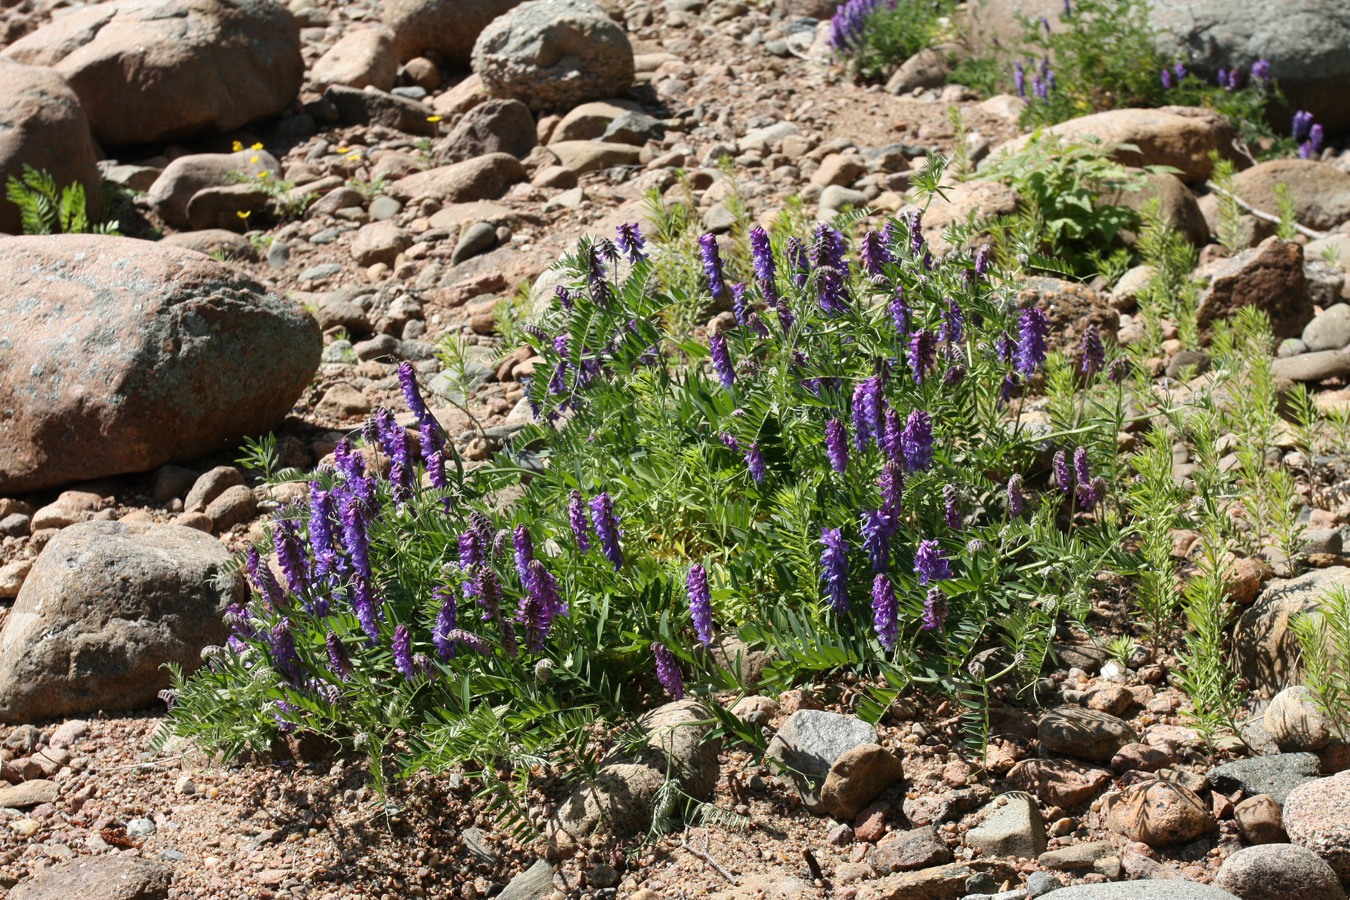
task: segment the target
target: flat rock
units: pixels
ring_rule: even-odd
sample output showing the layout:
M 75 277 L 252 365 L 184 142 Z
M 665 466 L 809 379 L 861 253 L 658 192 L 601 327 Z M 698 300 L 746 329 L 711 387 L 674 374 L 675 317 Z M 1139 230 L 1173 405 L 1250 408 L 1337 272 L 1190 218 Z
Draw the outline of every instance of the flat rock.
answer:
M 498 900 L 542 900 L 553 893 L 553 866 L 545 860 L 541 859 L 511 879 L 511 880 L 498 896 Z
M 189 154 L 176 158 L 160 173 L 147 192 L 147 199 L 158 214 L 170 225 L 176 228 L 189 228 L 188 205 L 197 193 L 208 188 L 223 187 L 241 182 L 249 183 L 266 178 L 282 178 L 282 170 L 276 158 L 262 149 L 243 149 L 232 153 Z
M 447 163 L 453 163 L 492 153 L 504 153 L 523 159 L 535 148 L 537 141 L 535 120 L 528 107 L 517 100 L 490 99 L 477 105 L 462 115 L 451 133 L 438 144 L 440 154 Z
M 549 150 L 555 154 L 563 165 L 578 175 L 616 166 L 635 165 L 639 162 L 640 148 L 625 144 L 594 141 L 564 141 L 549 145 Z
M 1042 716 L 1038 724 L 1038 737 L 1043 750 L 1093 762 L 1108 762 L 1121 747 L 1138 739 L 1132 728 L 1127 723 L 1115 716 L 1094 710 L 1064 706 L 1049 711 Z
M 394 198 L 405 202 L 420 198 L 428 198 L 446 203 L 460 203 L 496 199 L 502 196 L 512 184 L 526 180 L 527 175 L 519 160 L 509 154 L 494 153 L 446 166 L 431 169 L 402 178 L 386 186 L 385 191 Z
M 901 759 L 891 751 L 873 743 L 859 745 L 844 752 L 832 765 L 820 789 L 818 810 L 840 821 L 851 821 L 877 796 L 903 779 L 904 773 Z
M 370 86 L 382 91 L 388 91 L 395 85 L 398 72 L 398 62 L 394 50 L 393 33 L 384 28 L 356 28 L 349 31 L 318 59 L 310 69 L 309 80 L 319 88 L 337 84 L 359 89 Z
M 887 875 L 897 872 L 918 870 L 946 864 L 951 861 L 951 851 L 938 835 L 935 827 L 929 826 L 902 831 L 894 831 L 885 835 L 867 855 L 867 862 L 878 875 Z
M 52 538 L 34 566 L 0 632 L 0 720 L 14 722 L 99 712 L 139 709 L 156 703 L 158 692 L 170 685 L 164 663 L 174 662 L 190 672 L 201 664 L 200 649 L 225 641 L 224 609 L 236 596 L 237 579 L 223 577 L 232 559 L 221 543 L 205 533 L 177 526 L 94 521 L 70 526 Z
M 978 814 L 981 822 L 966 833 L 965 839 L 968 846 L 978 850 L 984 855 L 1034 859 L 1045 851 L 1047 842 L 1043 818 L 1037 805 L 1030 795 L 1013 793 L 1000 796 Z
M 994 884 L 1017 877 L 1014 868 L 1000 861 L 975 861 L 970 863 L 958 862 L 885 876 L 860 885 L 856 897 L 860 900 L 957 900 L 967 894 L 966 884 L 974 877 L 987 876 Z
M 13 411 L 0 422 L 0 493 L 34 492 L 74 481 L 149 470 L 167 462 L 188 460 L 237 445 L 242 435 L 268 432 L 283 419 L 317 370 L 322 339 L 316 322 L 294 301 L 276 296 L 230 267 L 190 251 L 127 238 L 85 235 L 0 238 L 0 281 L 7 286 L 0 303 L 0 408 Z
M 42 779 L 35 779 L 17 784 L 0 787 L 0 808 L 24 809 L 55 801 L 60 792 L 59 786 L 53 781 Z
M 1249 795 L 1269 794 L 1277 803 L 1283 804 L 1292 790 L 1319 777 L 1321 761 L 1314 754 L 1301 752 L 1239 759 L 1211 769 L 1207 774 L 1214 787 L 1227 794 L 1239 790 Z
M 845 752 L 863 744 L 875 744 L 877 739 L 875 727 L 853 716 L 818 710 L 800 710 L 792 714 L 769 743 L 765 756 L 780 763 L 790 771 L 812 780 L 823 780 L 833 765 Z
M 1093 800 L 1112 780 L 1112 773 L 1105 769 L 1089 766 L 1072 760 L 1056 759 L 1026 759 L 1015 764 L 1006 777 L 1009 784 L 1035 795 L 1048 806 L 1075 807 Z
M 1350 344 L 1350 304 L 1336 303 L 1314 318 L 1305 328 L 1301 337 L 1311 351 L 1339 350 Z
M 1305 353 L 1274 360 L 1273 371 L 1278 380 L 1285 382 L 1315 382 L 1350 374 L 1350 350 L 1342 349 Z
M 1082 885 L 1059 889 L 1050 894 L 1056 900 L 1240 900 L 1232 894 L 1217 887 L 1181 880 L 1144 880 L 1104 884 Z
M 101 900 L 167 900 L 172 880 L 172 870 L 163 864 L 140 858 L 120 856 L 83 856 L 56 864 L 14 887 L 9 894 L 10 900 L 68 900 L 79 897 Z

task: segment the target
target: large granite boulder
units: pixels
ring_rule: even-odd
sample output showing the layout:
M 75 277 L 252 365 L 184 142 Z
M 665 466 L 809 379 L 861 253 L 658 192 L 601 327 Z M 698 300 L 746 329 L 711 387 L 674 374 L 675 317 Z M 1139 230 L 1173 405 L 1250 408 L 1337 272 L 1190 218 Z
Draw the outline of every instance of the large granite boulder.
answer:
M 468 66 L 474 43 L 485 27 L 495 19 L 519 4 L 522 0 L 383 0 L 382 22 L 394 33 L 395 50 L 399 59 L 404 61 L 428 52 L 437 54 L 451 67 L 464 68 Z

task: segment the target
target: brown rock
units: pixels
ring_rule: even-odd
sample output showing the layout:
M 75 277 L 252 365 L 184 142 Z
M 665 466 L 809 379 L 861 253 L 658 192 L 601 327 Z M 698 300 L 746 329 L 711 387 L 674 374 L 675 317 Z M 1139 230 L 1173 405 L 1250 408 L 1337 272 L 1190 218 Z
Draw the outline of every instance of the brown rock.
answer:
M 336 84 L 357 88 L 372 86 L 379 90 L 387 91 L 394 87 L 398 72 L 398 62 L 395 54 L 392 31 L 382 28 L 363 28 L 349 31 L 312 66 L 309 79 L 319 89 Z
M 553 130 L 549 138 L 550 142 L 557 142 L 579 140 L 594 140 L 602 137 L 611 123 L 629 113 L 644 113 L 642 106 L 636 102 L 619 99 L 607 99 L 581 104 L 567 113 Z
M 102 900 L 167 900 L 172 879 L 172 870 L 163 864 L 144 859 L 127 856 L 82 856 L 52 866 L 13 888 L 9 895 L 10 900 L 67 900 L 78 897 Z
M 237 525 L 246 523 L 256 514 L 257 506 L 256 501 L 251 490 L 244 486 L 235 486 L 226 489 L 208 505 L 204 512 L 211 520 L 218 531 L 224 531 Z
M 176 228 L 189 228 L 188 205 L 195 195 L 204 189 L 246 182 L 261 181 L 265 172 L 267 178 L 281 178 L 282 171 L 277 159 L 264 150 L 245 149 L 237 152 L 226 154 L 191 154 L 180 157 L 171 162 L 156 179 L 147 193 L 147 198 L 157 213 L 170 225 Z
M 379 263 L 393 266 L 399 254 L 408 249 L 413 243 L 413 236 L 392 221 L 377 221 L 361 227 L 353 237 L 351 247 L 353 256 L 360 265 L 367 267 Z
M 1209 242 L 1210 227 L 1195 196 L 1177 176 L 1166 173 L 1138 172 L 1144 182 L 1142 189 L 1134 191 L 1120 190 L 1102 198 L 1114 205 L 1121 206 L 1141 212 L 1146 204 L 1155 199 L 1159 202 L 1162 220 L 1167 227 L 1181 233 L 1195 246 L 1203 246 Z
M 558 157 L 562 164 L 578 175 L 616 166 L 636 165 L 639 161 L 640 148 L 625 144 L 609 143 L 594 141 L 569 141 L 550 144 L 548 149 Z
M 420 198 L 427 198 L 447 203 L 460 203 L 479 200 L 491 200 L 502 196 L 511 184 L 526 180 L 527 174 L 518 159 L 506 153 L 493 153 L 451 165 L 432 169 L 399 179 L 386 187 L 386 193 L 400 200 L 408 201 Z
M 436 113 L 445 117 L 458 117 L 491 97 L 484 88 L 480 78 L 475 74 L 470 74 L 461 81 L 436 97 L 431 104 Z
M 836 819 L 847 822 L 853 819 L 863 808 L 880 794 L 900 781 L 904 777 L 902 761 L 891 752 L 876 744 L 862 744 L 845 751 L 831 766 L 820 791 L 818 809 Z
M 1341 773 L 1332 777 L 1314 780 L 1293 789 L 1284 803 L 1282 821 L 1292 843 L 1308 848 L 1327 861 L 1343 881 L 1350 880 L 1350 773 Z
M 270 204 L 270 195 L 260 184 L 245 183 L 214 187 L 209 187 L 199 191 L 189 200 L 187 209 L 188 227 L 193 230 L 204 229 L 234 230 L 241 232 L 246 231 L 251 216 L 256 224 L 258 217 L 252 217 L 256 213 L 266 213 Z
M 1233 644 L 1239 671 L 1259 696 L 1270 697 L 1283 688 L 1298 683 L 1301 655 L 1298 643 L 1289 626 L 1292 617 L 1302 613 L 1310 613 L 1321 609 L 1320 601 L 1327 591 L 1343 586 L 1350 587 L 1350 567 L 1335 566 L 1312 571 L 1295 579 L 1271 581 L 1250 608 L 1242 613 L 1234 630 Z
M 1101 683 L 1093 686 L 1087 691 L 1086 704 L 1089 708 L 1119 716 L 1124 714 L 1134 703 L 1133 695 L 1122 686 L 1111 683 Z
M 260 119 L 277 116 L 296 98 L 303 76 L 298 24 L 285 6 L 271 0 L 111 0 L 70 11 L 5 49 L 2 55 L 20 62 L 52 67 L 70 84 L 86 112 L 95 138 L 105 146 L 122 146 L 225 133 Z
M 1262 242 L 1259 246 L 1217 263 L 1210 271 L 1200 273 L 1210 275 L 1211 282 L 1201 295 L 1197 321 L 1203 332 L 1210 333 L 1215 322 L 1230 319 L 1241 307 L 1254 306 L 1269 314 L 1276 338 L 1299 337 L 1315 313 L 1308 296 L 1303 267 L 1303 251 L 1299 244 L 1271 237 Z
M 534 117 L 527 106 L 519 101 L 490 99 L 479 104 L 463 114 L 453 131 L 438 144 L 438 153 L 448 164 L 494 153 L 506 153 L 519 159 L 526 158 L 537 143 Z
M 1266 729 L 1282 751 L 1291 752 L 1320 750 L 1328 745 L 1331 739 L 1331 723 L 1313 692 L 1305 686 L 1292 686 L 1281 691 L 1274 697 L 1264 713 L 1264 722 Z
M 1019 789 L 1035 795 L 1044 805 L 1070 808 L 1079 806 L 1090 801 L 1112 781 L 1111 772 L 1070 760 L 1054 759 L 1027 759 L 1016 764 L 1007 775 L 1007 782 Z
M 1170 765 L 1173 760 L 1171 756 L 1162 749 L 1141 743 L 1130 743 L 1122 747 L 1111 760 L 1111 769 L 1116 772 L 1139 771 L 1152 772 Z
M 1000 182 L 975 180 L 957 183 L 949 190 L 944 190 L 945 196 L 934 196 L 928 207 L 924 212 L 921 225 L 924 236 L 932 246 L 934 253 L 943 253 L 950 249 L 941 236 L 946 228 L 955 223 L 966 222 L 973 213 L 979 218 L 993 218 L 1014 213 L 1018 206 L 1018 196 L 1012 188 Z
M 811 178 L 810 183 L 822 187 L 833 185 L 849 186 L 867 171 L 866 162 L 857 154 L 846 154 L 834 153 L 826 156 Z
M 1234 818 L 1244 838 L 1251 844 L 1281 843 L 1289 840 L 1283 826 L 1282 807 L 1274 798 L 1267 794 L 1259 794 L 1245 799 L 1234 807 Z
M 384 23 L 394 33 L 397 56 L 401 60 L 408 60 L 428 52 L 439 57 L 452 68 L 467 68 L 474 44 L 482 30 L 495 19 L 519 4 L 522 0 L 383 0 L 382 15 Z
M 885 835 L 867 855 L 867 861 L 877 875 L 882 875 L 927 868 L 951 862 L 951 851 L 938 835 L 935 827 L 929 826 L 903 831 L 896 831 Z
M 1018 877 L 1015 868 L 1001 861 L 958 862 L 889 875 L 861 885 L 856 895 L 859 900 L 957 900 L 967 894 L 966 885 L 975 875 L 986 875 L 996 883 Z
M 0 788 L 0 808 L 11 808 L 24 809 L 52 802 L 60 795 L 60 788 L 55 782 L 44 779 L 35 779 L 16 784 L 10 787 Z
M 13 177 L 22 179 L 25 165 L 51 174 L 60 189 L 72 184 L 82 184 L 93 219 L 98 220 L 101 211 L 99 187 L 101 180 L 97 166 L 98 155 L 85 113 L 76 95 L 58 75 L 47 68 L 31 67 L 0 57 L 0 189 Z M 14 234 L 22 233 L 20 211 L 0 192 L 0 232 Z
M 1293 159 L 1280 159 L 1261 163 L 1237 174 L 1233 181 L 1234 194 L 1259 210 L 1278 215 L 1279 203 L 1275 190 L 1277 185 L 1286 185 L 1293 201 L 1296 221 L 1314 230 L 1329 231 L 1350 219 L 1350 175 L 1331 164 L 1313 160 Z
M 166 462 L 192 459 L 220 449 L 237 447 L 241 435 L 269 432 L 287 414 L 317 368 L 322 341 L 316 322 L 295 303 L 270 294 L 236 270 L 189 251 L 126 238 L 83 235 L 0 238 L 0 280 L 7 288 L 0 300 L 0 329 L 11 341 L 0 377 L 0 407 L 13 411 L 0 424 L 0 492 L 33 492 L 73 481 L 152 469 Z
M 1042 750 L 1089 761 L 1108 762 L 1123 745 L 1137 741 L 1137 736 L 1129 724 L 1110 714 L 1074 707 L 1064 706 L 1045 712 L 1038 724 L 1038 737 Z
M 1114 341 L 1120 318 L 1106 298 L 1086 285 L 1047 277 L 1034 277 L 1025 280 L 1019 287 L 1017 303 L 1022 309 L 1034 305 L 1047 312 L 1050 323 L 1050 341 L 1052 348 L 1071 354 L 1078 352 L 1084 330 L 1088 324 L 1096 324 L 1104 340 Z
M 1170 846 L 1188 842 L 1213 830 L 1216 826 L 1207 803 L 1189 789 L 1175 782 L 1162 780 L 1148 780 L 1127 787 L 1108 807 L 1109 824 L 1113 830 L 1133 841 L 1138 841 L 1152 847 Z

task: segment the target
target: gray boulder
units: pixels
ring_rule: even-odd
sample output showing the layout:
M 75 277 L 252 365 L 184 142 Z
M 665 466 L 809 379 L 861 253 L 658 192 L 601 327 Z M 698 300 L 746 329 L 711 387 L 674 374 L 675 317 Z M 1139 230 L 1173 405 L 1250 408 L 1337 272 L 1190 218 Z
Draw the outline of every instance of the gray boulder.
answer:
M 570 109 L 586 101 L 623 96 L 634 82 L 635 70 L 633 52 L 624 29 L 591 0 L 529 0 L 497 19 L 480 33 L 473 51 L 473 68 L 482 80 L 487 92 L 496 97 L 519 100 L 538 112 Z
M 127 856 L 81 856 L 42 870 L 35 876 L 14 887 L 9 896 L 10 900 L 67 900 L 74 897 L 97 898 L 101 900 L 166 900 L 173 880 L 173 869 L 161 863 Z
M 1283 823 L 1291 842 L 1311 850 L 1328 863 L 1342 881 L 1350 880 L 1350 772 L 1343 772 L 1332 777 L 1309 782 L 1291 791 L 1284 803 Z
M 0 239 L 0 369 L 0 495 L 37 491 L 80 480 L 150 470 L 165 463 L 188 460 L 237 445 L 242 435 L 269 432 L 287 415 L 317 369 L 322 340 L 317 324 L 296 302 L 276 296 L 232 268 L 193 251 L 125 238 L 85 235 L 57 235 Z
M 1169 880 L 1148 880 L 1074 886 L 1053 891 L 1050 895 L 1055 900 L 1240 900 L 1227 891 L 1213 886 L 1187 881 Z
M 1320 772 L 1320 762 L 1316 754 L 1297 752 L 1238 759 L 1212 769 L 1206 774 L 1212 785 L 1221 792 L 1232 793 L 1241 790 L 1248 796 L 1265 794 L 1281 804 L 1295 788 L 1317 779 Z
M 1327 863 L 1310 850 L 1293 844 L 1265 844 L 1241 849 L 1225 860 L 1215 879 L 1215 884 L 1244 900 L 1345 900 L 1346 896 L 1335 873 Z
M 38 559 L 0 633 L 0 719 L 13 723 L 63 716 L 136 709 L 155 704 L 158 692 L 170 685 L 164 663 L 174 662 L 190 672 L 200 664 L 200 651 L 206 645 L 224 643 L 223 610 L 238 595 L 238 576 L 225 576 L 232 558 L 221 543 L 203 532 L 179 526 L 94 521 L 72 525 L 58 532 Z

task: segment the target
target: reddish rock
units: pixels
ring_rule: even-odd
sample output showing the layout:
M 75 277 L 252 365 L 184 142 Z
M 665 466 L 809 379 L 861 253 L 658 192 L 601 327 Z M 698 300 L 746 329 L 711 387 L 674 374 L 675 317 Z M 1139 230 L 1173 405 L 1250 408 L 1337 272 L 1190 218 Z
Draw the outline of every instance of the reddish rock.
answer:
M 1258 247 L 1246 250 L 1231 258 L 1220 261 L 1200 273 L 1212 279 L 1201 295 L 1196 321 L 1205 334 L 1210 334 L 1215 323 L 1230 319 L 1242 308 L 1252 306 L 1268 313 L 1276 338 L 1299 337 L 1314 315 L 1313 305 L 1309 297 L 1303 265 L 1302 245 L 1272 237 L 1265 240 Z
M 1038 797 L 1045 805 L 1069 808 L 1079 806 L 1090 801 L 1112 781 L 1112 775 L 1109 771 L 1069 760 L 1055 759 L 1027 759 L 1015 765 L 1007 776 L 1008 783 Z
M 1173 757 L 1163 750 L 1143 743 L 1131 743 L 1122 747 L 1111 760 L 1111 769 L 1117 772 L 1136 771 L 1152 772 L 1171 764 Z
M 1172 781 L 1150 780 L 1130 786 L 1114 798 L 1108 807 L 1109 826 L 1115 831 L 1131 840 L 1140 842 L 1152 847 L 1170 846 L 1188 842 L 1213 830 L 1216 826 L 1208 804 L 1188 788 Z

